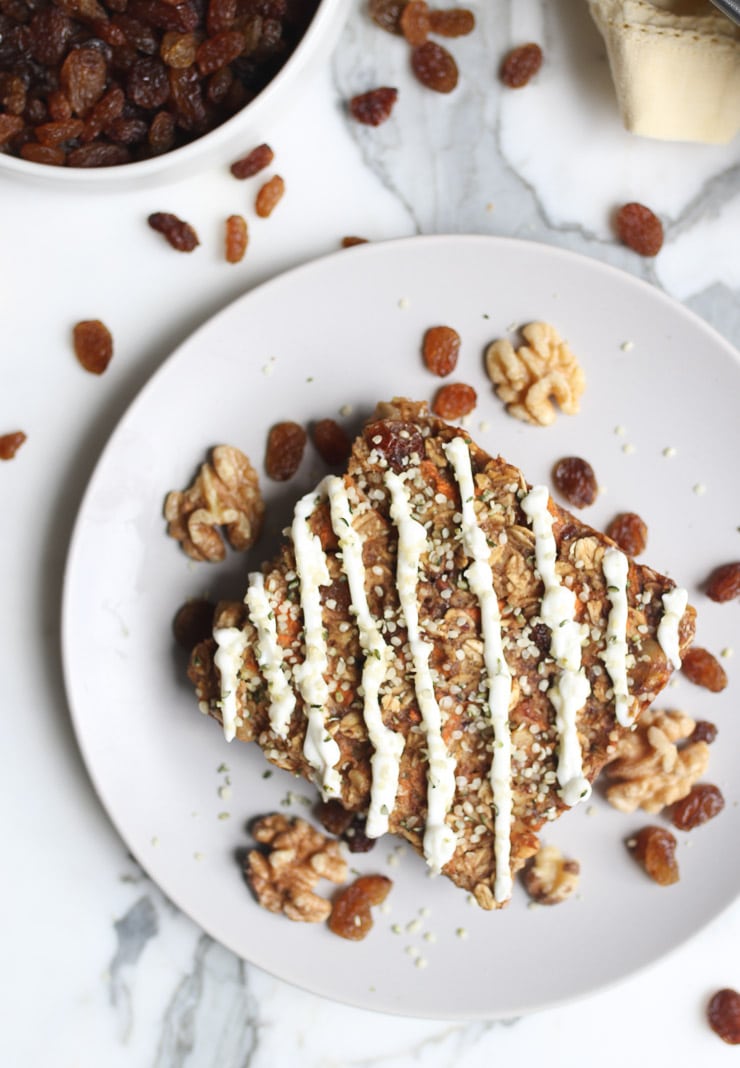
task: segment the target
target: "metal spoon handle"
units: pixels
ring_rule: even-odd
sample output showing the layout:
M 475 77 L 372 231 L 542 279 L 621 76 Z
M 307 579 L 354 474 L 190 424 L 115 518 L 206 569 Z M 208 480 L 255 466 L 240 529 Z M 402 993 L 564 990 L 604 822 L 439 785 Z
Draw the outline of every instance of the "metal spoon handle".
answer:
M 740 0 L 712 0 L 713 5 L 740 26 Z

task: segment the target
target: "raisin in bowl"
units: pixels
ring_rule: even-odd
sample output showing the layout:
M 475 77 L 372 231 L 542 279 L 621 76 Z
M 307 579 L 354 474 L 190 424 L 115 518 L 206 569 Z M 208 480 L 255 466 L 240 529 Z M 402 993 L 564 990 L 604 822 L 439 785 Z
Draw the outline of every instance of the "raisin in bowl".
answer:
M 253 141 L 269 140 L 270 124 L 285 109 L 307 71 L 327 56 L 339 33 L 346 10 L 345 0 L 4 0 L 0 7 L 0 174 L 71 188 L 89 189 L 144 184 L 187 176 L 209 164 L 225 162 Z

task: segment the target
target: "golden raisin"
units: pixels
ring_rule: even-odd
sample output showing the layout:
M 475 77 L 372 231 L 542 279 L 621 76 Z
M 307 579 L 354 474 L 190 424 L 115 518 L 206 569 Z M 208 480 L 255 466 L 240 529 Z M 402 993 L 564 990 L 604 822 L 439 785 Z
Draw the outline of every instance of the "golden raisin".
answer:
M 191 652 L 197 644 L 211 637 L 215 607 L 214 603 L 202 598 L 198 598 L 185 602 L 178 610 L 173 621 L 173 633 L 177 644 L 187 652 Z
M 386 31 L 397 35 L 401 34 L 400 18 L 408 0 L 369 0 L 369 12 L 371 17 L 376 24 Z
M 453 328 L 446 326 L 436 326 L 427 330 L 424 336 L 422 348 L 423 359 L 428 369 L 433 373 L 441 377 L 448 375 L 456 368 L 461 344 L 461 339 L 459 335 Z
M 73 345 L 76 356 L 85 370 L 93 374 L 100 375 L 105 371 L 113 355 L 113 340 L 109 330 L 100 320 L 78 322 L 73 328 Z
M 385 87 L 380 87 L 355 96 L 351 99 L 348 106 L 350 113 L 354 119 L 362 124 L 376 127 L 388 120 L 398 96 L 398 92 L 395 88 Z
M 658 254 L 662 247 L 664 237 L 662 224 L 653 211 L 641 203 L 631 202 L 622 206 L 618 211 L 616 217 L 616 227 L 618 236 L 623 243 L 639 254 L 646 257 L 652 257 Z
M 740 562 L 732 562 L 718 567 L 712 572 L 706 585 L 705 591 L 708 597 L 717 603 L 723 603 L 740 596 Z
M 671 815 L 672 822 L 679 830 L 688 831 L 704 823 L 713 818 L 723 810 L 725 802 L 722 794 L 718 787 L 712 784 L 702 783 L 696 783 L 691 789 L 688 795 L 674 804 Z
M 598 491 L 598 486 L 594 470 L 588 462 L 579 457 L 567 457 L 560 460 L 553 469 L 553 484 L 570 505 L 577 508 L 581 508 L 594 504 Z
M 711 999 L 707 1008 L 707 1016 L 710 1026 L 723 1041 L 729 1044 L 736 1045 L 740 1044 L 740 993 L 730 988 L 726 988 L 717 992 Z
M 535 43 L 528 43 L 512 50 L 506 55 L 501 67 L 501 79 L 508 88 L 519 88 L 525 86 L 540 69 L 543 59 L 542 51 L 539 45 Z
M 283 178 L 276 174 L 264 184 L 260 189 L 257 195 L 255 203 L 256 214 L 261 218 L 265 218 L 269 217 L 283 196 L 285 189 L 285 184 Z
M 274 153 L 270 146 L 263 143 L 254 148 L 245 156 L 234 162 L 230 169 L 233 176 L 238 179 L 245 179 L 255 175 L 268 166 L 274 160 Z
M 341 241 L 341 247 L 346 249 L 352 247 L 363 244 L 368 243 L 368 239 L 357 236 L 344 236 Z
M 459 8 L 442 10 L 433 10 L 429 12 L 429 22 L 430 32 L 436 34 L 447 37 L 458 37 L 470 34 L 475 29 L 475 14 L 468 9 Z
M 324 461 L 331 466 L 338 466 L 344 464 L 348 459 L 351 449 L 351 441 L 345 430 L 334 419 L 324 419 L 317 422 L 313 428 L 313 440 L 317 450 Z
M 400 25 L 401 31 L 407 42 L 413 47 L 424 44 L 428 37 L 430 26 L 429 9 L 426 0 L 409 0 L 400 16 Z
M 677 844 L 675 836 L 665 828 L 654 826 L 648 826 L 641 829 L 635 837 L 628 842 L 628 846 L 632 851 L 635 858 L 643 867 L 648 875 L 661 886 L 671 885 L 679 880 L 678 864 L 674 854 Z
M 696 646 L 689 649 L 683 658 L 681 668 L 682 672 L 690 681 L 715 693 L 724 690 L 727 685 L 727 675 L 718 660 L 706 649 Z
M 231 215 L 226 219 L 225 242 L 225 257 L 228 262 L 233 264 L 241 261 L 244 257 L 248 244 L 248 229 L 246 220 L 240 215 Z
M 392 886 L 391 880 L 381 875 L 359 876 L 352 884 L 340 891 L 334 901 L 328 923 L 332 932 L 346 939 L 356 941 L 364 939 L 373 925 L 373 921 L 370 908 L 384 901 Z
M 446 94 L 452 92 L 458 84 L 459 74 L 457 65 L 453 56 L 442 46 L 432 41 L 428 41 L 412 49 L 411 60 L 412 71 L 418 80 L 426 87 L 434 91 Z
M 276 481 L 285 481 L 292 477 L 297 471 L 302 459 L 307 437 L 305 430 L 298 423 L 286 421 L 277 424 L 271 428 L 268 437 L 265 465 L 268 476 Z
M 637 513 L 621 513 L 615 517 L 606 529 L 606 534 L 613 539 L 626 554 L 633 557 L 638 555 L 644 551 L 647 543 L 647 526 Z
M 19 449 L 27 439 L 26 434 L 20 430 L 2 435 L 0 435 L 0 460 L 9 460 L 13 458 Z
M 456 383 L 442 386 L 437 393 L 432 404 L 432 409 L 435 414 L 446 420 L 457 420 L 473 411 L 477 402 L 477 395 L 473 387 L 462 383 Z

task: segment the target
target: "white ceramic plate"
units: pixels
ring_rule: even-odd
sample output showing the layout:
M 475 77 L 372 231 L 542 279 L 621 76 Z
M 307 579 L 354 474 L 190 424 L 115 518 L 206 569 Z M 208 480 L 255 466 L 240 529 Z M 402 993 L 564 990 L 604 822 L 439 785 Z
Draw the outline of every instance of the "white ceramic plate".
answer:
M 469 428 L 482 445 L 520 465 L 531 482 L 548 481 L 552 463 L 563 455 L 580 454 L 592 462 L 605 491 L 583 517 L 601 527 L 619 510 L 636 510 L 650 526 L 646 560 L 688 587 L 699 612 L 698 641 L 716 652 L 737 642 L 737 603 L 714 605 L 699 590 L 712 566 L 737 557 L 740 364 L 735 351 L 698 319 L 654 289 L 601 264 L 546 246 L 487 237 L 433 237 L 357 247 L 293 271 L 242 297 L 194 334 L 155 375 L 121 421 L 98 464 L 83 503 L 69 555 L 63 617 L 67 687 L 80 744 L 101 799 L 130 849 L 168 895 L 217 939 L 256 965 L 305 988 L 354 1005 L 410 1015 L 455 1018 L 509 1016 L 576 997 L 620 979 L 669 951 L 712 919 L 740 890 L 740 806 L 735 754 L 740 746 L 736 685 L 714 696 L 679 678 L 663 702 L 719 724 L 708 778 L 722 787 L 728 803 L 720 818 L 679 838 L 680 883 L 661 889 L 637 869 L 623 840 L 654 817 L 620 815 L 597 796 L 547 829 L 545 839 L 581 861 L 579 896 L 556 908 L 529 908 L 522 887 L 502 913 L 484 913 L 444 879 L 428 879 L 423 862 L 389 838 L 352 862 L 358 870 L 387 872 L 394 880 L 389 912 L 377 912 L 374 930 L 363 943 L 346 943 L 321 926 L 295 924 L 259 909 L 245 886 L 235 857 L 248 845 L 247 820 L 276 807 L 306 815 L 312 788 L 269 768 L 256 747 L 226 744 L 217 725 L 198 713 L 170 634 L 172 614 L 189 596 L 240 596 L 248 567 L 272 550 L 269 530 L 250 561 L 234 554 L 222 565 L 191 564 L 165 532 L 161 506 L 167 490 L 186 486 L 211 445 L 235 443 L 261 465 L 268 426 L 277 420 L 336 417 L 353 430 L 379 399 L 400 395 L 430 399 L 440 383 L 421 365 L 420 342 L 426 327 L 452 324 L 464 339 L 456 379 L 474 384 L 480 399 Z M 541 430 L 506 416 L 484 374 L 482 355 L 487 342 L 534 318 L 550 321 L 568 338 L 588 377 L 581 413 Z M 310 447 L 298 476 L 288 485 L 265 484 L 273 531 L 285 524 L 292 501 L 324 472 Z

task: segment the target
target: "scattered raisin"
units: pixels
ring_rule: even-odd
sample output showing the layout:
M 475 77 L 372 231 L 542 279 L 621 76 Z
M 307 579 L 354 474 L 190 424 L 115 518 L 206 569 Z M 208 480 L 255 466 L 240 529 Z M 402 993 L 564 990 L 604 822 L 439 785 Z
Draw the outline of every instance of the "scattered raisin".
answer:
M 500 74 L 502 82 L 509 88 L 520 88 L 526 85 L 541 68 L 543 57 L 541 47 L 535 43 L 528 43 L 512 50 L 506 55 L 503 61 Z
M 716 657 L 704 648 L 694 646 L 687 651 L 682 661 L 681 669 L 684 675 L 693 683 L 703 687 L 714 693 L 721 692 L 727 685 L 727 675 Z
M 444 377 L 452 373 L 457 364 L 461 343 L 460 335 L 452 328 L 447 326 L 437 326 L 428 329 L 423 338 L 422 353 L 425 365 L 433 374 Z
M 228 262 L 234 264 L 240 262 L 244 257 L 248 244 L 248 227 L 245 218 L 240 215 L 231 215 L 226 219 L 225 238 L 225 257 Z
M 323 460 L 331 466 L 339 466 L 344 464 L 348 459 L 351 449 L 351 442 L 347 433 L 335 420 L 327 418 L 319 421 L 313 427 L 313 440 L 316 448 Z
M 238 179 L 245 179 L 253 176 L 271 164 L 274 158 L 274 153 L 268 144 L 260 144 L 243 157 L 233 163 L 230 169 L 233 176 Z
M 691 789 L 688 795 L 674 804 L 671 815 L 672 822 L 679 830 L 686 831 L 693 829 L 718 815 L 723 809 L 725 804 L 723 796 L 718 787 L 712 784 L 702 783 L 697 783 Z
M 357 236 L 344 236 L 341 241 L 341 247 L 346 249 L 352 247 L 363 244 L 368 243 L 368 239 Z
M 429 12 L 429 20 L 430 32 L 447 37 L 458 37 L 470 34 L 475 29 L 475 17 L 473 12 L 468 9 L 460 8 L 454 8 L 445 10 L 433 10 Z
M 556 488 L 571 506 L 581 508 L 592 505 L 596 498 L 598 491 L 598 486 L 595 474 L 590 464 L 581 458 L 577 457 L 567 457 L 560 460 L 553 469 L 553 482 Z
M 297 471 L 302 459 L 307 437 L 305 430 L 298 423 L 286 421 L 274 425 L 269 432 L 266 452 L 265 465 L 268 476 L 276 481 L 285 481 L 291 478 Z
M 402 33 L 400 22 L 407 0 L 369 0 L 369 12 L 371 17 L 376 24 L 388 32 L 398 35 Z
M 411 56 L 411 64 L 413 72 L 419 81 L 426 87 L 439 93 L 451 93 L 457 85 L 459 76 L 457 65 L 452 55 L 442 46 L 432 41 L 427 42 L 413 49 Z
M 316 817 L 326 831 L 338 837 L 342 835 L 350 826 L 354 818 L 353 813 L 344 808 L 339 800 L 335 798 L 320 802 L 316 810 Z
M 635 858 L 644 868 L 647 874 L 657 883 L 662 886 L 670 885 L 679 881 L 679 871 L 675 853 L 677 842 L 675 836 L 667 829 L 657 826 L 647 826 L 640 830 L 636 836 L 627 843 Z
M 689 744 L 691 744 L 702 741 L 709 745 L 714 742 L 718 734 L 718 730 L 715 724 L 709 721 L 703 720 L 697 720 L 693 731 L 687 740 Z
M 380 87 L 353 97 L 348 104 L 349 112 L 356 121 L 362 124 L 377 127 L 386 121 L 390 116 L 398 95 L 397 89 L 388 87 Z
M 255 210 L 257 215 L 262 218 L 266 218 L 270 216 L 284 194 L 285 188 L 284 180 L 279 175 L 275 175 L 266 182 L 258 191 L 255 203 Z
M 438 390 L 431 407 L 435 414 L 446 420 L 457 420 L 473 411 L 477 403 L 477 395 L 473 387 L 462 383 L 455 383 L 443 386 Z
M 27 439 L 26 434 L 20 430 L 2 435 L 0 435 L 0 460 L 6 461 L 12 459 Z
M 740 993 L 730 988 L 726 988 L 717 992 L 711 999 L 707 1008 L 707 1016 L 710 1026 L 723 1041 L 729 1044 L 736 1045 L 740 1044 Z
M 661 221 L 649 208 L 639 203 L 632 202 L 624 205 L 619 209 L 616 215 L 616 230 L 621 241 L 640 255 L 647 257 L 654 257 L 662 248 L 664 235 Z
M 407 42 L 413 47 L 423 45 L 427 40 L 430 28 L 429 8 L 425 0 L 408 0 L 400 17 L 400 29 Z
M 170 213 L 158 212 L 151 214 L 148 218 L 148 223 L 151 228 L 162 234 L 173 248 L 182 252 L 192 252 L 199 244 L 199 240 L 195 231 L 189 224 Z
M 626 554 L 633 557 L 638 555 L 644 551 L 647 543 L 647 526 L 637 513 L 619 513 L 611 522 L 606 530 L 606 534 L 615 541 Z
M 740 562 L 732 562 L 718 567 L 711 574 L 706 584 L 705 591 L 708 597 L 717 603 L 723 603 L 740 596 Z
M 385 459 L 389 468 L 398 474 L 409 466 L 411 457 L 415 455 L 422 460 L 425 456 L 424 440 L 418 427 L 413 423 L 408 423 L 401 420 L 385 420 L 380 422 L 368 424 L 362 432 L 370 447 L 377 450 Z
M 353 821 L 342 836 L 348 847 L 350 853 L 355 854 L 367 853 L 375 847 L 377 840 L 368 837 L 366 833 L 366 821 L 364 817 L 358 815 L 354 817 Z
M 199 598 L 185 602 L 178 610 L 173 621 L 173 634 L 178 645 L 188 653 L 199 643 L 211 637 L 215 607 L 214 603 L 205 599 Z
M 80 321 L 73 328 L 73 344 L 75 355 L 85 370 L 93 374 L 100 375 L 105 371 L 113 355 L 113 340 L 110 331 L 100 320 Z
M 392 883 L 387 877 L 380 875 L 365 875 L 358 878 L 351 884 L 339 892 L 334 901 L 328 923 L 332 932 L 346 939 L 357 941 L 364 939 L 373 925 L 370 908 L 383 902 L 391 889 Z

